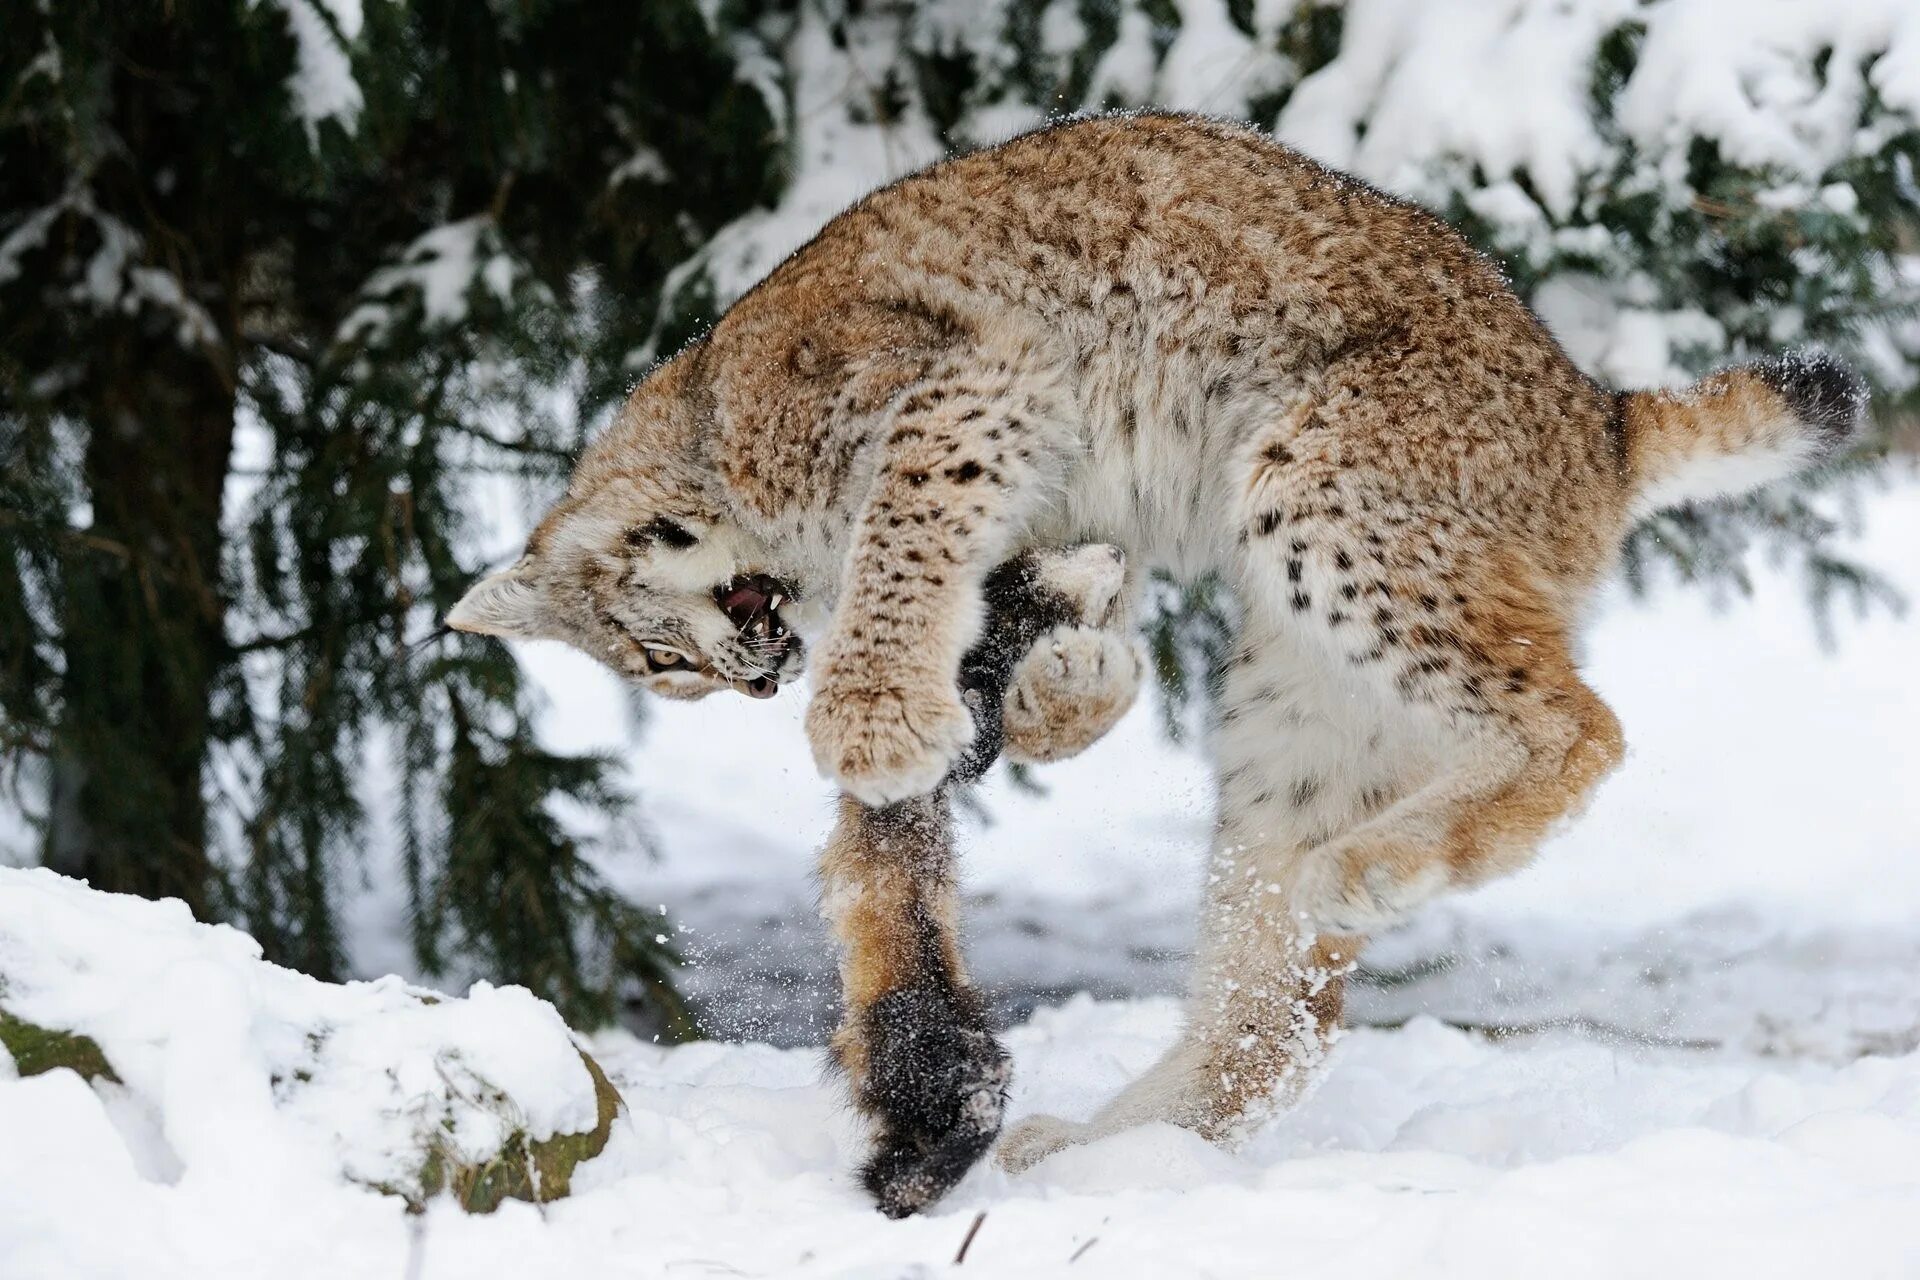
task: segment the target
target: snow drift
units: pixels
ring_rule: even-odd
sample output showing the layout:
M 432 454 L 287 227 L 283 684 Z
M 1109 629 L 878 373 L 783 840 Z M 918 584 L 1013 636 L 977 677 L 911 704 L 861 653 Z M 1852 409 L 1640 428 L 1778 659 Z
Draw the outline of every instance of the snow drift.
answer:
M 479 986 L 461 1001 L 392 981 L 331 986 L 265 964 L 244 934 L 194 924 L 180 906 L 100 894 L 47 872 L 0 871 L 0 1000 L 20 1062 L 0 1053 L 0 1274 L 11 1280 L 399 1277 L 763 1275 L 893 1277 L 947 1274 L 975 1219 L 966 1272 L 1000 1277 L 1314 1274 L 1332 1266 L 1342 1277 L 1515 1276 L 1910 1276 L 1920 1271 L 1920 1052 L 1825 1061 L 1597 1040 L 1571 1031 L 1489 1039 L 1419 1016 L 1402 1027 L 1351 1032 L 1321 1090 L 1231 1154 L 1171 1126 L 1150 1126 L 1058 1154 L 1018 1178 L 980 1166 L 929 1216 L 893 1223 L 875 1214 L 852 1172 L 866 1139 L 816 1051 L 708 1043 L 665 1049 L 608 1032 L 592 1048 L 628 1102 L 616 1115 L 553 1010 L 520 991 Z M 1082 1115 L 1161 1052 L 1179 1026 L 1172 999 L 1100 1004 L 1080 996 L 1007 1034 L 1017 1065 L 1014 1111 Z M 604 1152 L 569 1171 L 573 1194 L 541 1205 L 506 1200 L 492 1216 L 470 1215 L 448 1194 L 417 1203 L 368 1189 L 411 1181 L 417 1195 L 435 1145 L 486 1163 L 520 1130 L 529 1136 L 586 1131 L 604 1139 Z M 99 1055 L 29 1076 L 50 1048 L 18 1033 L 27 1024 L 87 1038 Z
M 0 1124 L 0 1187 L 11 1190 L 36 1180 L 35 1165 L 71 1159 L 93 1142 L 105 1167 L 128 1168 L 150 1182 L 181 1185 L 243 1180 L 299 1202 L 350 1184 L 396 1195 L 416 1207 L 443 1190 L 469 1209 L 492 1209 L 505 1195 L 544 1201 L 566 1193 L 573 1166 L 603 1148 L 619 1099 L 551 1007 L 520 988 L 477 984 L 465 999 L 448 998 L 392 978 L 336 986 L 263 962 L 258 944 L 237 930 L 195 924 L 184 904 L 100 893 L 46 870 L 0 870 L 0 1073 L 26 1076 L 66 1068 L 91 1081 L 91 1099 L 71 1078 L 8 1091 L 8 1101 L 33 1113 Z

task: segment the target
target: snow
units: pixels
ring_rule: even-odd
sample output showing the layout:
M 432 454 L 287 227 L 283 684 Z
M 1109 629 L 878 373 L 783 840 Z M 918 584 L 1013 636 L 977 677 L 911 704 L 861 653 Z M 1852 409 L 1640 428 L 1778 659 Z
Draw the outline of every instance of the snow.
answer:
M 177 341 L 188 346 L 214 345 L 220 338 L 211 318 L 200 304 L 187 296 L 174 272 L 160 267 L 134 265 L 147 251 L 143 237 L 123 221 L 101 210 L 86 187 L 76 187 L 57 201 L 22 216 L 0 240 L 0 286 L 20 277 L 26 256 L 48 250 L 53 231 L 66 217 L 90 221 L 97 243 L 68 292 L 73 301 L 101 312 L 117 311 L 132 316 L 145 307 L 155 307 L 173 316 Z
M 341 323 L 335 335 L 335 342 L 381 341 L 395 320 L 395 307 L 417 297 L 425 323 L 431 326 L 455 325 L 467 319 L 473 289 L 479 284 L 502 303 L 510 302 L 519 267 L 503 250 L 491 215 L 478 215 L 436 226 L 416 237 L 401 254 L 400 262 L 374 271 L 359 290 L 362 300 Z
M 34 211 L 21 218 L 5 236 L 0 238 L 0 284 L 6 284 L 21 275 L 21 260 L 29 253 L 44 248 L 50 230 L 67 211 L 68 203 L 61 201 Z
M 352 71 L 349 47 L 359 35 L 365 20 L 361 0 L 267 0 L 282 12 L 295 42 L 296 64 L 286 83 L 295 114 L 305 128 L 311 145 L 317 146 L 319 123 L 330 118 L 352 133 L 365 99 Z
M 1531 305 L 1552 330 L 1577 364 L 1613 385 L 1625 387 L 1684 386 L 1694 377 L 1678 357 L 1689 350 L 1717 351 L 1725 347 L 1726 333 L 1721 323 L 1696 306 L 1665 309 L 1653 305 L 1651 290 L 1637 294 L 1634 281 L 1610 282 L 1584 273 L 1564 272 L 1544 281 L 1535 291 Z M 1788 343 L 1798 334 L 1787 334 L 1781 340 Z
M 846 1171 L 860 1151 L 859 1134 L 812 1052 L 711 1044 L 665 1050 L 610 1036 L 593 1045 L 629 1104 L 608 1150 L 579 1177 L 574 1196 L 541 1209 L 510 1202 L 491 1218 L 468 1218 L 444 1201 L 410 1223 L 396 1202 L 359 1191 L 310 1187 L 298 1202 L 274 1202 L 258 1182 L 195 1172 L 171 1188 L 140 1177 L 90 1091 L 66 1072 L 0 1086 L 0 1177 L 22 1193 L 0 1199 L 0 1238 L 11 1278 L 332 1276 L 705 1275 L 886 1276 L 944 1274 L 976 1214 L 986 1214 L 964 1265 L 991 1276 L 1267 1275 L 1337 1264 L 1343 1276 L 1521 1276 L 1913 1274 L 1920 1248 L 1911 1213 L 1920 1182 L 1920 1056 L 1868 1058 L 1843 1065 L 1706 1061 L 1682 1051 L 1625 1050 L 1559 1034 L 1497 1045 L 1424 1019 L 1395 1032 L 1358 1031 L 1340 1046 L 1340 1070 L 1300 1108 L 1233 1155 L 1169 1126 L 1151 1126 L 1056 1156 L 1020 1178 L 980 1168 L 928 1217 L 888 1223 L 863 1205 Z M 1079 1110 L 1150 1060 L 1177 1027 L 1171 1001 L 1101 1004 L 1081 999 L 1013 1031 L 1008 1044 L 1033 1082 L 1016 1106 Z
M 1438 209 L 1462 202 L 1490 225 L 1495 248 L 1547 277 L 1533 300 L 1589 372 L 1625 386 L 1668 385 L 1740 353 L 1723 326 L 1634 275 L 1630 251 L 1602 222 L 1601 198 L 1650 192 L 1669 210 L 1685 210 L 1697 196 L 1685 180 L 1693 145 L 1710 141 L 1728 162 L 1775 176 L 1780 185 L 1757 200 L 1789 209 L 1823 206 L 1844 217 L 1855 216 L 1859 199 L 1849 186 L 1819 182 L 1838 165 L 1880 155 L 1896 136 L 1920 124 L 1920 7 L 1907 0 L 1850 0 L 1842 5 L 1763 0 L 1354 0 L 1348 5 L 1340 56 L 1299 82 L 1274 125 L 1275 134 L 1313 156 Z M 1625 23 L 1645 28 L 1610 118 L 1597 124 L 1591 104 L 1594 49 Z M 1774 341 L 1800 341 L 1799 313 L 1782 309 Z M 1910 361 L 1882 361 L 1889 387 L 1911 385 Z M 1604 263 L 1606 278 L 1567 268 Z M 1884 344 L 1886 335 L 1868 330 L 1862 341 Z M 1810 258 L 1809 273 L 1833 268 Z
M 1595 129 L 1586 89 L 1593 49 L 1602 35 L 1634 12 L 1633 0 L 1578 0 L 1551 4 L 1528 0 L 1358 0 L 1349 5 L 1340 56 L 1299 84 L 1276 124 L 1276 134 L 1317 158 L 1400 191 L 1443 196 L 1429 177 L 1431 165 L 1442 158 L 1479 166 L 1495 180 L 1523 168 L 1556 218 L 1569 214 L 1576 200 L 1579 179 L 1601 165 L 1608 151 Z
M 1811 177 L 1850 153 L 1864 140 L 1856 133 L 1869 85 L 1891 109 L 1920 116 L 1920 12 L 1907 0 L 1853 0 L 1846 4 L 1809 5 L 1791 0 L 1667 0 L 1648 9 L 1648 29 L 1639 64 L 1622 97 L 1617 118 L 1624 129 L 1650 150 L 1694 133 L 1717 141 L 1731 162 L 1756 168 L 1777 165 Z M 1833 51 L 1822 75 L 1814 74 L 1812 59 L 1821 50 Z
M 537 1139 L 594 1129 L 597 1113 L 591 1079 L 559 1015 L 523 989 L 477 984 L 463 1000 L 446 999 L 393 978 L 336 986 L 264 963 L 254 940 L 230 928 L 196 924 L 183 904 L 96 893 L 44 869 L 0 869 L 0 997 L 11 1015 L 34 1025 L 86 1035 L 101 1047 L 122 1085 L 103 1084 L 99 1109 L 124 1142 L 126 1162 L 147 1180 L 188 1187 L 203 1177 L 272 1183 L 288 1199 L 330 1194 L 345 1186 L 417 1188 L 420 1167 L 431 1148 L 467 1164 L 487 1159 L 516 1128 Z M 25 1188 L 37 1160 L 62 1140 L 64 1126 L 35 1125 L 0 1153 L 0 1187 Z M 79 1102 L 56 1108 L 66 1119 Z
M 1250 99 L 1277 89 L 1290 77 L 1286 61 L 1270 49 L 1259 46 L 1233 23 L 1225 0 L 1173 0 L 1180 19 L 1179 30 L 1163 58 L 1151 100 L 1172 109 L 1244 115 Z
M 658 707 L 637 750 L 604 713 L 619 697 L 594 669 L 548 646 L 523 651 L 553 700 L 544 731 L 557 744 L 625 749 L 663 859 L 609 858 L 640 900 L 667 904 L 699 962 L 689 984 L 721 1021 L 806 1046 L 713 1042 L 668 1049 L 609 1031 L 589 1043 L 627 1102 L 605 1154 L 581 1168 L 568 1200 L 473 1218 L 443 1200 L 417 1218 L 363 1186 L 416 1147 L 409 1103 L 448 1097 L 434 1063 L 455 1043 L 476 1074 L 533 1103 L 532 1124 L 576 1126 L 586 1113 L 581 1074 L 552 1012 L 521 993 L 478 986 L 467 1001 L 425 1006 L 398 979 L 335 988 L 264 965 L 241 934 L 188 924 L 181 908 L 94 895 L 43 872 L 0 872 L 0 965 L 8 1008 L 97 1034 L 128 1084 L 87 1086 L 65 1072 L 0 1084 L 0 1254 L 8 1280 L 104 1276 L 865 1275 L 943 1274 L 978 1213 L 987 1214 L 963 1264 L 991 1275 L 1265 1275 L 1329 1264 L 1352 1276 L 1911 1275 L 1920 1263 L 1920 843 L 1920 685 L 1909 620 L 1842 621 L 1839 651 L 1824 651 L 1794 586 L 1760 564 L 1754 597 L 1724 608 L 1675 589 L 1603 602 L 1588 640 L 1588 673 L 1626 721 L 1632 753 L 1589 812 L 1521 875 L 1435 908 L 1370 948 L 1352 995 L 1352 1022 L 1318 1091 L 1232 1154 L 1160 1125 L 1059 1154 L 1018 1178 L 982 1167 L 926 1218 L 891 1224 L 867 1209 L 850 1174 L 864 1139 L 819 1053 L 833 971 L 806 875 L 831 799 L 807 766 L 795 698 Z M 1044 800 L 994 780 L 981 798 L 993 821 L 964 839 L 972 967 L 1015 1024 L 1013 1114 L 1084 1116 L 1167 1045 L 1179 1025 L 1174 999 L 1209 814 L 1199 757 L 1163 743 L 1147 709 L 1080 759 L 1041 771 Z M 1920 477 L 1910 469 L 1865 500 L 1850 551 L 1920 590 Z M 327 1049 L 310 1054 L 303 1032 L 324 1023 Z
M 642 146 L 613 170 L 608 179 L 608 187 L 613 188 L 629 181 L 668 182 L 672 175 L 662 156 L 651 146 Z
M 1584 181 L 1607 161 L 1614 144 L 1597 134 L 1588 101 L 1592 52 L 1601 37 L 1629 19 L 1645 23 L 1645 36 L 1611 124 L 1654 163 L 1679 160 L 1694 137 L 1714 140 L 1731 163 L 1762 169 L 1774 166 L 1812 178 L 1850 156 L 1875 150 L 1881 141 L 1858 128 L 1869 87 L 1887 110 L 1920 116 L 1920 11 L 1907 0 L 1850 0 L 1845 4 L 1809 4 L 1791 0 L 1442 0 L 1352 0 L 1339 57 L 1300 83 L 1277 122 L 1277 134 L 1319 158 L 1402 192 L 1434 200 L 1446 196 L 1446 165 L 1477 166 L 1493 182 L 1524 169 L 1550 212 L 1559 220 L 1574 212 Z M 1821 52 L 1832 54 L 1817 72 Z

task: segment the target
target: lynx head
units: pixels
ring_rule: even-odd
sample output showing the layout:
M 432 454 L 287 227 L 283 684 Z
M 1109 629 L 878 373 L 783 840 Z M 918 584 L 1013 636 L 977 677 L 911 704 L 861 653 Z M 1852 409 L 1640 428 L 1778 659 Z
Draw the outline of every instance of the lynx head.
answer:
M 519 562 L 475 584 L 445 619 L 453 629 L 497 636 L 563 640 L 662 696 L 693 700 L 727 686 L 760 699 L 770 697 L 803 666 L 802 644 L 789 625 L 795 594 L 782 579 L 767 572 L 762 551 L 745 532 L 685 495 L 659 492 L 656 486 L 621 477 L 564 498 L 540 523 Z

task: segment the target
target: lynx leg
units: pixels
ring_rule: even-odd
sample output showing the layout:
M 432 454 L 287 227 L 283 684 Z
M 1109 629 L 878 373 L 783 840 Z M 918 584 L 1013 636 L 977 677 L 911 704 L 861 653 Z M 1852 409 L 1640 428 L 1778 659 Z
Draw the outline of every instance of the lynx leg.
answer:
M 1407 757 L 1361 822 L 1333 828 L 1302 858 L 1294 884 L 1299 905 L 1318 929 L 1366 934 L 1390 925 L 1437 894 L 1511 872 L 1529 861 L 1552 824 L 1578 811 L 1592 790 L 1624 757 L 1618 718 L 1579 677 L 1570 652 L 1568 606 L 1554 599 L 1550 573 L 1468 529 L 1443 537 L 1431 521 L 1383 538 L 1377 530 L 1314 528 L 1305 519 L 1295 525 L 1269 574 L 1287 602 L 1253 589 L 1247 594 L 1284 621 L 1355 689 L 1355 705 L 1372 707 L 1384 742 L 1399 745 Z
M 1005 754 L 1017 761 L 1044 764 L 1073 756 L 1109 732 L 1134 703 L 1144 676 L 1145 663 L 1127 605 L 1125 558 L 1117 548 L 1098 543 L 1065 551 L 1034 551 L 1014 562 L 1031 564 L 1031 592 L 1051 600 L 1063 620 L 1019 650 L 1020 656 L 1006 677 L 1002 722 Z M 990 611 L 1004 615 L 1018 611 L 1012 604 L 995 604 L 995 580 L 1005 581 L 1006 567 L 989 577 Z
M 974 739 L 976 727 L 954 686 L 961 661 L 982 631 L 982 585 L 1044 501 L 1070 434 L 1047 404 L 1055 389 L 1039 381 L 1029 388 L 1012 364 L 999 364 L 1001 372 L 955 371 L 907 391 L 885 425 L 881 462 L 856 523 L 840 596 L 814 665 L 816 688 L 805 722 L 816 765 L 846 791 L 876 806 L 916 796 L 938 786 Z
M 994 569 L 983 584 L 988 616 L 979 640 L 960 663 L 961 700 L 974 717 L 975 738 L 950 771 L 948 781 L 977 780 L 1003 751 L 1018 761 L 1044 762 L 1070 758 L 1112 729 L 1137 696 L 1144 668 L 1123 599 L 1126 579 L 1125 558 L 1116 547 L 1090 543 L 1073 549 L 1032 549 Z
M 1320 1059 L 1338 1007 L 1338 976 L 1368 934 L 1440 891 L 1510 871 L 1526 862 L 1550 823 L 1573 809 L 1622 755 L 1618 721 L 1579 679 L 1569 655 L 1563 611 L 1544 592 L 1551 575 L 1498 549 L 1502 541 L 1462 514 L 1381 502 L 1366 525 L 1347 519 L 1368 501 L 1333 482 L 1255 510 L 1241 583 L 1246 612 L 1241 650 L 1227 676 L 1218 744 L 1222 818 L 1211 868 L 1208 909 L 1186 1031 L 1164 1059 L 1085 1126 L 1041 1118 L 1014 1131 L 1002 1146 L 1002 1162 L 1017 1168 L 1060 1146 L 1158 1118 L 1225 1139 L 1295 1095 Z
M 1083 1125 L 1043 1116 L 1022 1123 L 1000 1146 L 1001 1165 L 1016 1171 L 1060 1148 L 1152 1121 L 1169 1121 L 1226 1143 L 1297 1098 L 1316 1078 L 1340 1018 L 1343 978 L 1362 942 L 1359 937 L 1314 935 L 1302 927 L 1289 876 L 1307 850 L 1341 824 L 1354 822 L 1390 780 L 1395 762 L 1371 749 L 1372 727 L 1352 714 L 1352 686 L 1257 619 L 1250 619 L 1225 680 L 1216 744 L 1222 814 L 1215 834 L 1201 937 L 1182 1035 L 1164 1057 Z
M 1320 927 L 1371 931 L 1391 924 L 1434 895 L 1512 872 L 1528 862 L 1551 826 L 1581 809 L 1593 787 L 1620 762 L 1624 750 L 1618 720 L 1560 656 L 1541 656 L 1502 683 L 1486 724 L 1459 733 L 1454 767 L 1367 822 L 1312 853 L 1300 879 L 1301 910 Z
M 1069 626 L 1054 629 L 1034 645 L 1015 670 L 1004 704 L 1005 753 L 1016 762 L 1049 763 L 1074 756 L 1110 731 L 1133 705 L 1143 680 L 1145 665 L 1136 639 L 1104 628 Z
M 1318 428 L 1296 416 L 1251 443 L 1239 583 L 1249 608 L 1354 689 L 1354 701 L 1408 757 L 1363 822 L 1332 829 L 1301 863 L 1296 884 L 1301 907 L 1318 927 L 1335 931 L 1374 932 L 1445 889 L 1476 883 L 1525 865 L 1551 824 L 1575 811 L 1625 753 L 1618 719 L 1580 678 L 1571 655 L 1571 631 L 1591 584 L 1568 567 L 1584 562 L 1582 539 L 1592 536 L 1578 491 L 1561 495 L 1551 510 L 1491 494 L 1471 503 L 1434 478 L 1408 489 L 1406 477 L 1345 468 Z M 1375 396 L 1365 401 L 1416 436 L 1425 431 L 1459 449 L 1473 448 L 1471 437 L 1450 438 L 1447 425 L 1423 422 L 1422 407 Z

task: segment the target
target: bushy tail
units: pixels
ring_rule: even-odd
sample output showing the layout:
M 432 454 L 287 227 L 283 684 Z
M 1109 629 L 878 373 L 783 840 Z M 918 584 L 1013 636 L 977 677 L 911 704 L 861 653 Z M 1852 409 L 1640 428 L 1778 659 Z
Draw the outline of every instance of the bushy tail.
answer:
M 1864 419 L 1868 396 L 1864 381 L 1842 361 L 1821 351 L 1799 351 L 1720 371 L 1682 390 L 1624 392 L 1621 403 L 1627 462 L 1636 508 L 1647 512 L 1684 502 L 1745 492 L 1832 456 L 1857 432 Z

